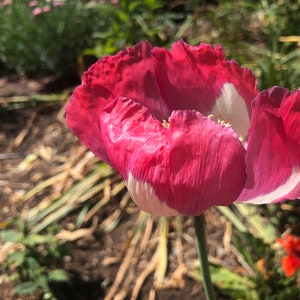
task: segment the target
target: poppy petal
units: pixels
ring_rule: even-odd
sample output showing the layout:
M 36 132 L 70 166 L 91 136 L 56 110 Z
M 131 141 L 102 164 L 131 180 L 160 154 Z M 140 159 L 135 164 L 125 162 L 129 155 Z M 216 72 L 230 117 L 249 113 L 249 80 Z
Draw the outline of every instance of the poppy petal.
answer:
M 110 163 L 106 150 L 100 137 L 101 128 L 98 127 L 98 116 L 102 109 L 109 103 L 120 97 L 127 97 L 141 103 L 157 119 L 161 121 L 168 118 L 173 110 L 196 110 L 205 115 L 220 112 L 220 105 L 215 106 L 216 101 L 230 98 L 232 103 L 244 101 L 243 105 L 239 105 L 240 110 L 239 114 L 245 116 L 245 121 L 251 113 L 250 102 L 257 93 L 256 79 L 250 70 L 241 67 L 233 60 L 227 61 L 221 46 L 213 47 L 204 43 L 197 46 L 191 46 L 180 40 L 173 45 L 170 51 L 164 48 L 152 47 L 151 43 L 145 42 L 137 44 L 133 47 L 120 51 L 116 55 L 104 57 L 92 66 L 85 73 L 82 79 L 82 84 L 74 92 L 66 108 L 66 119 L 68 126 L 79 139 L 95 154 L 106 162 Z M 246 122 L 234 122 L 240 124 L 235 128 L 242 127 L 242 133 L 237 130 L 238 134 L 245 135 Z M 224 115 L 230 113 L 230 109 L 223 110 Z
M 229 205 L 236 199 L 243 187 L 246 178 L 244 161 L 245 157 L 245 151 L 236 134 L 231 128 L 220 125 L 196 111 L 174 111 L 171 115 L 169 122 L 162 123 L 150 114 L 148 110 L 139 103 L 127 98 L 120 98 L 107 106 L 100 115 L 99 121 L 100 127 L 105 129 L 100 132 L 111 162 L 123 177 L 134 200 L 140 208 L 154 215 L 197 215 L 214 205 Z
M 84 145 L 85 145 L 97 156 L 106 162 L 110 164 L 107 153 L 100 136 L 100 129 L 98 125 L 98 119 L 100 111 L 109 103 L 122 96 L 141 100 L 141 103 L 147 104 L 147 108 L 159 119 L 162 120 L 170 115 L 170 111 L 163 100 L 156 86 L 155 65 L 160 62 L 156 62 L 151 53 L 152 45 L 146 41 L 138 44 L 131 48 L 125 49 L 112 56 L 108 56 L 101 59 L 89 68 L 84 74 L 81 85 L 76 88 L 66 108 L 66 121 L 68 126 Z
M 250 127 L 247 147 L 246 162 L 247 180 L 244 189 L 238 199 L 238 202 L 246 202 L 256 204 L 273 203 L 282 201 L 288 199 L 294 199 L 300 197 L 300 147 L 299 143 L 300 129 L 300 91 L 292 93 L 288 90 L 280 87 L 274 87 L 270 89 L 262 92 L 254 99 L 253 104 L 252 118 Z
M 293 276 L 296 270 L 296 266 L 295 264 L 294 257 L 291 255 L 289 255 L 282 258 L 282 268 L 287 277 L 289 277 Z
M 171 111 L 176 110 L 196 110 L 207 116 L 210 113 L 225 84 L 230 84 L 234 86 L 237 92 L 245 102 L 249 115 L 251 112 L 251 101 L 257 93 L 257 81 L 252 72 L 248 69 L 240 67 L 234 60 L 227 60 L 220 45 L 213 47 L 210 45 L 202 43 L 198 46 L 192 46 L 187 44 L 182 41 L 179 41 L 173 44 L 169 52 L 162 48 L 153 48 L 153 54 L 156 58 L 158 63 L 156 67 L 156 82 L 161 95 Z
M 91 90 L 90 86 L 83 82 L 82 85 L 75 89 L 66 107 L 66 122 L 70 130 L 78 137 L 82 144 L 83 144 L 93 152 L 97 156 L 107 163 L 110 163 L 107 153 L 100 136 L 100 131 L 98 125 L 98 117 L 99 113 L 104 106 L 106 101 L 100 96 L 101 92 L 101 87 L 98 88 L 98 93 L 94 94 L 94 90 Z M 103 88 L 102 92 L 105 94 L 105 90 Z
M 250 116 L 245 100 L 241 97 L 233 84 L 225 83 L 222 89 L 222 93 L 217 99 L 210 113 L 211 115 L 220 120 L 231 125 L 234 130 L 240 138 L 245 139 L 247 137 L 250 124 Z

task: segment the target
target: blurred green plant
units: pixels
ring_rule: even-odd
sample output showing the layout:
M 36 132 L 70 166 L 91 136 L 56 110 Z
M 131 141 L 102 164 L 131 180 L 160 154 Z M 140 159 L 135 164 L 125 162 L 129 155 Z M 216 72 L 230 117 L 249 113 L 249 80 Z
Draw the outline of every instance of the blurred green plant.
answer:
M 233 244 L 238 251 L 246 264 L 254 271 L 252 275 L 247 278 L 251 284 L 253 293 L 253 286 L 256 293 L 255 297 L 249 299 L 257 300 L 255 299 L 274 300 L 299 299 L 299 288 L 297 285 L 296 275 L 288 279 L 284 274 L 280 265 L 279 252 L 275 243 L 270 245 L 260 238 L 253 234 L 245 233 L 241 233 L 233 239 Z
M 29 227 L 22 218 L 18 218 L 9 225 L 16 226 L 16 229 L 5 229 L 0 231 L 0 236 L 6 243 L 6 245 L 14 245 L 16 246 L 13 252 L 9 254 L 2 264 L 1 268 L 6 274 L 7 280 L 16 284 L 12 291 L 19 296 L 32 295 L 39 295 L 40 299 L 56 300 L 55 296 L 53 295 L 49 286 L 50 282 L 65 282 L 69 281 L 68 274 L 62 268 L 63 258 L 70 254 L 67 244 L 60 241 L 54 236 L 58 231 L 57 225 L 52 225 L 47 228 L 45 234 L 31 233 Z
M 206 7 L 204 11 L 205 13 L 204 17 L 209 23 L 210 21 L 212 25 L 216 30 L 214 38 L 220 41 L 224 41 L 229 42 L 229 41 L 250 40 L 255 38 L 255 34 L 259 34 L 259 30 L 253 26 L 256 13 L 259 9 L 259 2 L 253 1 L 226 1 L 220 0 L 216 1 L 216 5 Z
M 282 86 L 288 88 L 292 90 L 299 88 L 300 76 L 300 49 L 295 49 L 294 45 L 291 45 L 291 43 L 279 43 L 278 39 L 274 39 L 272 44 L 271 49 L 263 50 L 262 53 L 263 54 L 262 58 L 257 60 L 257 65 L 259 68 L 257 74 L 259 78 L 259 89 L 265 89 L 277 85 Z
M 213 43 L 221 43 L 226 51 L 228 56 L 237 59 L 239 63 L 252 69 L 259 78 L 259 89 L 265 89 L 275 85 L 279 85 L 293 90 L 299 88 L 300 71 L 299 26 L 300 5 L 298 0 L 280 1 L 240 1 L 218 0 L 211 4 L 199 4 L 198 7 L 194 7 L 193 17 L 182 35 L 187 35 L 189 43 L 196 44 L 202 41 Z M 193 34 L 189 36 L 191 30 Z
M 285 1 L 277 0 L 273 1 L 263 0 L 260 3 L 260 17 L 263 25 L 261 28 L 262 32 L 266 34 L 266 36 L 270 38 L 282 36 L 291 35 L 295 35 L 299 34 L 299 24 L 300 6 L 299 0 L 291 0 Z
M 5 69 L 23 74 L 38 74 L 73 75 L 78 73 L 78 59 L 83 54 L 101 56 L 113 53 L 120 49 L 146 39 L 157 45 L 165 44 L 170 40 L 173 14 L 164 11 L 164 1 L 157 0 L 135 1 L 124 0 L 118 1 L 75 1 L 71 0 L 51 1 L 44 0 L 34 1 L 9 1 L 0 2 L 0 63 Z
M 244 1 L 216 0 L 213 5 L 199 6 L 200 10 L 205 13 L 203 17 L 212 23 L 214 27 L 218 29 L 218 33 L 217 37 L 223 40 L 232 41 L 241 40 L 265 42 L 272 42 L 273 38 L 277 38 L 284 35 L 295 35 L 299 34 L 298 26 L 299 22 L 300 6 L 298 0 L 293 0 L 283 1 L 279 0 L 271 1 L 267 0 L 257 1 Z
M 76 63 L 78 55 L 80 55 L 84 48 L 91 45 L 91 34 L 96 23 L 97 15 L 95 11 L 86 8 L 86 5 L 81 1 L 63 0 L 65 1 L 47 1 L 43 0 L 35 1 L 21 1 L 13 0 L 11 3 L 0 7 L 0 60 L 6 69 L 24 74 L 38 73 L 40 75 L 44 73 L 50 73 L 58 75 L 65 74 L 72 74 L 76 73 Z
M 176 14 L 166 9 L 166 4 L 160 0 L 147 0 L 143 1 L 135 0 L 120 0 L 117 4 L 107 1 L 104 5 L 93 1 L 90 5 L 99 12 L 99 18 L 98 27 L 93 34 L 94 47 L 88 48 L 84 51 L 84 55 L 93 55 L 100 57 L 114 53 L 119 50 L 133 45 L 143 40 L 148 40 L 153 44 L 158 46 L 163 45 L 168 45 L 173 39 L 173 33 L 175 28 L 174 21 L 176 18 Z
M 64 0 L 63 5 L 55 6 L 54 2 L 38 1 L 40 6 L 30 7 L 28 1 L 15 1 L 0 8 L 0 66 L 23 73 L 45 72 L 62 73 L 76 71 L 76 59 L 83 54 L 101 56 L 114 53 L 120 49 L 145 39 L 156 45 L 168 45 L 172 40 L 181 38 L 192 39 L 194 43 L 218 41 L 224 45 L 225 51 L 256 72 L 261 89 L 276 85 L 282 85 L 292 89 L 299 88 L 300 64 L 300 53 L 293 41 L 280 40 L 282 36 L 296 34 L 298 29 L 299 1 L 275 1 L 247 2 L 217 1 L 212 5 L 199 5 L 194 1 L 184 1 L 191 11 L 175 25 L 173 21 L 178 17 L 163 1 L 155 0 L 139 1 L 135 0 L 105 1 L 78 1 Z M 19 223 L 16 230 L 3 229 L 0 236 L 8 242 L 22 246 L 11 254 L 2 266 L 12 279 L 21 282 L 14 290 L 20 294 L 31 294 L 39 290 L 49 297 L 49 282 L 56 280 L 67 280 L 66 274 L 60 268 L 65 246 L 56 240 L 53 225 L 69 214 L 79 209 L 76 228 L 80 228 L 90 222 L 93 216 L 111 202 L 111 196 L 121 198 L 119 208 L 101 222 L 99 228 L 105 232 L 113 231 L 121 221 L 130 203 L 130 197 L 124 190 L 124 184 L 111 168 L 98 162 L 87 154 L 74 159 L 73 173 L 84 175 L 80 180 L 73 180 L 61 195 L 43 201 L 28 211 L 28 223 Z M 213 280 L 226 297 L 237 299 L 299 299 L 299 289 L 296 277 L 286 278 L 282 272 L 274 243 L 278 227 L 278 210 L 271 206 L 264 208 L 254 208 L 243 204 L 229 208 L 218 208 L 235 228 L 231 250 L 242 270 L 233 270 L 219 263 L 211 262 L 211 269 Z M 137 296 L 142 285 L 149 275 L 155 271 L 157 282 L 164 283 L 168 264 L 169 238 L 173 233 L 169 228 L 172 220 L 163 218 L 158 222 L 141 212 L 133 232 L 126 244 L 125 257 L 118 272 L 118 279 L 111 289 L 112 298 L 122 287 L 129 293 L 130 280 L 124 280 L 126 270 L 134 267 L 132 257 L 138 257 L 143 251 L 136 245 L 146 245 L 151 240 L 155 254 L 147 269 L 138 276 L 133 294 Z M 66 169 L 27 191 L 22 200 L 26 201 L 45 189 L 65 183 L 70 174 L 69 163 L 66 159 Z M 180 245 L 176 251 L 181 254 L 182 218 L 176 218 L 176 241 Z M 204 36 L 202 29 L 207 25 L 211 21 L 214 27 Z M 36 7 L 44 8 L 50 3 L 50 11 L 33 12 Z M 153 241 L 159 241 L 157 251 Z M 200 279 L 199 274 L 193 274 L 195 278 Z M 298 214 L 293 223 L 298 221 Z M 142 234 L 145 227 L 147 234 Z
M 231 207 L 218 207 L 219 211 L 227 218 L 234 227 L 234 231 L 230 247 L 232 252 L 243 269 L 235 269 L 224 261 L 220 261 L 214 258 L 210 257 L 210 269 L 213 282 L 218 289 L 219 294 L 227 299 L 237 299 L 258 300 L 260 299 L 271 300 L 299 299 L 299 288 L 297 285 L 297 276 L 287 278 L 283 273 L 281 266 L 281 259 L 280 252 L 276 243 L 276 239 L 278 220 L 274 223 L 270 221 L 269 214 L 274 215 L 274 210 L 275 206 L 271 206 L 270 212 L 268 206 L 261 208 L 244 204 L 238 204 Z M 196 267 L 191 276 L 196 279 L 203 280 L 199 271 Z

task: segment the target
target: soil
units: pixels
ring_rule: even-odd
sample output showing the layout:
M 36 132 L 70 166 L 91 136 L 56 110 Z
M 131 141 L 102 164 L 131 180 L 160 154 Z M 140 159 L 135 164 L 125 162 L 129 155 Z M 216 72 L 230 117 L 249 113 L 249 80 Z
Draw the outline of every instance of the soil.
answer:
M 28 201 L 21 201 L 23 195 L 40 182 L 57 174 L 62 163 L 66 161 L 71 155 L 71 149 L 81 147 L 74 137 L 67 128 L 64 121 L 64 109 L 65 101 L 36 103 L 24 102 L 17 108 L 10 103 L 13 96 L 29 96 L 36 93 L 44 94 L 62 92 L 67 88 L 74 87 L 69 83 L 65 86 L 51 78 L 32 79 L 2 77 L 0 81 L 0 104 L 6 103 L 5 109 L 0 107 L 0 199 L 1 203 L 0 218 L 0 228 L 5 225 L 5 221 L 24 214 L 54 191 L 50 189 L 46 189 Z M 129 238 L 133 231 L 140 214 L 139 210 L 131 203 L 118 226 L 109 233 L 104 233 L 98 224 L 105 218 L 119 209 L 119 199 L 116 197 L 110 200 L 110 204 L 105 206 L 94 215 L 93 222 L 86 224 L 86 229 L 93 227 L 92 233 L 83 236 L 69 243 L 73 259 L 65 259 L 64 266 L 72 280 L 67 284 L 51 284 L 52 292 L 60 300 L 94 300 L 105 299 L 118 278 L 119 269 L 128 254 L 124 250 Z M 168 266 L 166 274 L 160 286 L 155 285 L 157 279 L 153 272 L 149 272 L 141 288 L 137 298 L 142 300 L 151 299 L 164 300 L 173 299 L 204 299 L 202 286 L 192 275 L 195 268 L 196 254 L 193 228 L 191 219 L 186 218 L 182 220 L 183 227 L 182 244 L 178 246 L 175 231 L 175 218 L 170 221 L 168 240 Z M 231 224 L 213 207 L 206 213 L 209 255 L 227 265 L 237 273 L 242 274 L 246 273 L 245 269 L 240 265 L 238 256 L 230 247 L 228 241 L 231 237 Z M 157 246 L 151 246 L 151 240 L 146 247 L 139 252 L 140 256 L 136 259 L 132 256 L 129 263 L 136 267 L 129 269 L 118 288 L 118 292 L 110 299 L 132 299 L 131 294 L 140 275 L 149 268 Z M 0 274 L 0 300 L 31 299 L 39 299 L 32 297 L 19 297 L 12 293 L 12 284 L 6 282 L 4 273 Z M 59 222 L 63 229 L 70 230 L 80 210 L 75 210 Z M 25 160 L 31 154 L 35 154 L 39 157 L 32 162 L 28 161 L 28 167 L 21 167 Z M 158 220 L 154 219 L 152 228 L 156 228 Z M 218 300 L 227 298 L 218 293 Z M 133 278 L 126 286 L 125 282 L 128 278 Z

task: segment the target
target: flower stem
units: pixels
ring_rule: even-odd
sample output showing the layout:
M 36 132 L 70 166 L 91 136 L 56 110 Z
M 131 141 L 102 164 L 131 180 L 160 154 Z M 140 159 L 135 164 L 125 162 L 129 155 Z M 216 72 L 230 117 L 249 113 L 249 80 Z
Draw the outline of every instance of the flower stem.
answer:
M 205 294 L 207 300 L 215 300 L 215 298 L 209 268 L 206 239 L 205 228 L 205 218 L 204 214 L 199 215 L 201 216 L 195 216 L 194 219 L 194 225 L 196 237 L 196 241 L 197 249 L 200 265 L 200 270 L 203 278 L 203 282 Z

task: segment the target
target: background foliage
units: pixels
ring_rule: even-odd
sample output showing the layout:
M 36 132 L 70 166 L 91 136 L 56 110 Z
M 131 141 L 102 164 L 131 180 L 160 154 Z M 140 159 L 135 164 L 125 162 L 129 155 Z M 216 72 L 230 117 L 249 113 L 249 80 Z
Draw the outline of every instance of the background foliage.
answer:
M 181 38 L 194 46 L 202 42 L 223 45 L 227 57 L 235 58 L 241 65 L 251 68 L 259 79 L 259 89 L 265 89 L 277 84 L 292 89 L 300 87 L 300 2 L 296 0 L 283 1 L 279 0 L 245 1 L 216 0 L 212 1 L 179 0 L 175 1 L 149 0 L 90 1 L 86 0 L 40 1 L 1 0 L 0 5 L 0 74 L 16 74 L 20 76 L 59 76 L 66 80 L 74 75 L 78 78 L 91 62 L 103 56 L 113 54 L 124 47 L 128 47 L 142 40 L 149 40 L 153 45 L 170 47 L 173 42 Z M 10 220 L 0 221 L 0 242 L 4 245 L 0 250 L 0 254 L 8 249 L 14 249 L 0 267 L 16 285 L 15 292 L 23 295 L 36 293 L 48 299 L 55 299 L 50 287 L 53 281 L 69 281 L 68 274 L 64 272 L 64 261 L 69 249 L 67 241 L 59 235 L 61 228 L 57 225 L 68 216 L 72 215 L 72 230 L 68 230 L 68 235 L 93 235 L 95 228 L 91 224 L 94 216 L 103 210 L 102 218 L 98 226 L 102 236 L 117 229 L 124 217 L 130 218 L 130 198 L 120 177 L 113 169 L 94 158 L 83 146 L 72 143 L 60 147 L 71 149 L 66 158 L 60 158 L 56 172 L 26 191 L 19 202 L 26 203 L 36 198 L 41 200 L 38 205 L 34 205 L 22 216 Z M 233 238 L 230 242 L 230 249 L 242 267 L 242 270 L 233 270 L 222 261 L 211 261 L 211 270 L 214 281 L 224 299 L 299 299 L 299 280 L 297 274 L 288 279 L 281 270 L 282 251 L 276 245 L 276 237 L 287 231 L 299 234 L 299 207 L 297 201 L 280 205 L 254 207 L 240 205 L 221 209 L 219 213 L 232 225 Z M 182 253 L 183 228 L 189 228 L 188 219 L 162 219 L 155 221 L 148 215 L 140 213 L 133 230 L 126 241 L 123 251 L 124 257 L 117 275 L 122 279 L 119 287 L 113 283 L 110 292 L 114 295 L 122 289 L 129 292 L 124 271 L 138 266 L 138 260 L 131 264 L 133 257 L 143 258 L 144 249 L 140 249 L 137 245 L 150 243 L 154 254 L 149 264 L 152 268 L 147 276 L 142 272 L 133 294 L 138 294 L 142 284 L 149 274 L 155 272 L 156 285 L 162 284 L 167 272 L 170 239 L 176 246 L 174 252 Z M 29 153 L 21 164 L 26 170 L 43 156 Z M 50 99 L 38 95 L 29 99 L 30 105 L 38 106 Z M 196 271 L 187 275 L 197 280 L 201 280 L 200 274 Z M 109 208 L 113 198 L 116 211 Z M 61 95 L 60 103 L 70 96 Z M 11 110 L 25 106 L 13 106 L 11 101 Z M 60 154 L 58 147 L 53 155 Z
M 65 0 L 60 2 L 43 0 L 35 1 L 15 1 L 3 3 L 0 9 L 0 61 L 5 68 L 11 71 L 16 71 L 22 74 L 45 73 L 53 73 L 57 75 L 70 75 L 76 72 L 78 58 L 84 54 L 90 54 L 100 56 L 111 54 L 120 49 L 144 39 L 148 39 L 155 44 L 161 44 L 168 41 L 168 25 L 172 26 L 171 21 L 171 16 L 163 10 L 163 5 L 161 1 L 132 1 L 122 0 L 116 3 L 108 1 L 95 1 Z
M 228 55 L 238 59 L 239 63 L 250 66 L 260 78 L 260 88 L 266 88 L 273 85 L 282 85 L 293 89 L 297 88 L 300 77 L 299 25 L 300 6 L 298 0 L 282 1 L 234 1 L 224 0 L 199 2 L 190 0 L 182 1 L 171 1 L 153 0 L 139 1 L 135 0 L 105 1 L 91 1 L 75 0 L 52 1 L 46 0 L 32 1 L 2 0 L 0 8 L 0 64 L 2 70 L 16 71 L 21 74 L 41 74 L 72 75 L 86 67 L 90 63 L 88 57 L 102 57 L 146 39 L 155 45 L 169 47 L 171 43 L 180 38 L 192 44 L 203 42 L 212 43 L 222 43 Z M 35 14 L 36 7 L 42 8 L 42 12 Z M 50 9 L 44 11 L 44 6 Z

